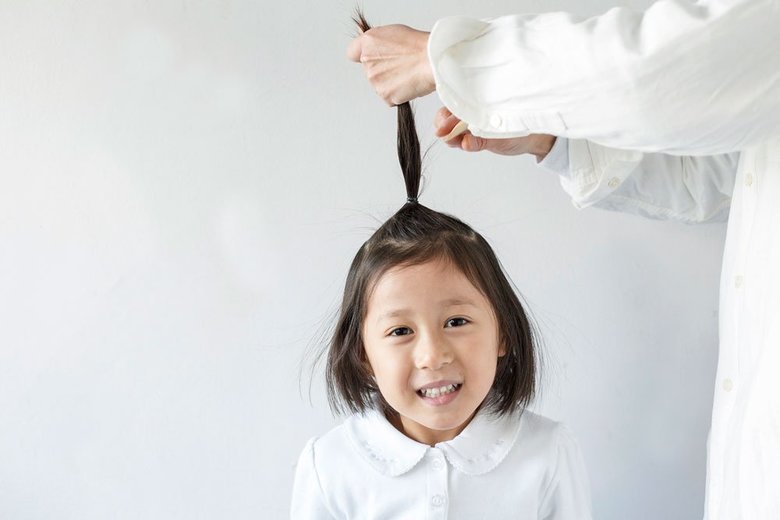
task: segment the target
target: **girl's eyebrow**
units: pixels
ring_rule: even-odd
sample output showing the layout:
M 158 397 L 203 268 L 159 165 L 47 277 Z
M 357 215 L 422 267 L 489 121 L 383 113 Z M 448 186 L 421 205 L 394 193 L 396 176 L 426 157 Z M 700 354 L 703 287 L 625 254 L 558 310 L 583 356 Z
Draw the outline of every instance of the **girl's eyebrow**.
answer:
M 382 314 L 378 316 L 376 321 L 378 322 L 383 319 L 396 317 L 404 314 L 410 312 L 409 309 L 401 308 L 403 309 L 397 309 L 391 310 Z
M 472 300 L 461 298 L 449 298 L 438 302 L 439 305 L 443 307 L 462 306 L 467 306 L 478 307 Z M 411 312 L 411 310 L 407 308 L 396 309 L 390 310 L 378 316 L 376 321 L 378 322 L 383 319 L 397 317 Z
M 469 299 L 459 298 L 448 298 L 450 299 L 440 300 L 439 305 L 448 307 L 453 306 L 460 306 L 465 305 L 472 306 L 476 307 L 477 306 L 473 301 Z

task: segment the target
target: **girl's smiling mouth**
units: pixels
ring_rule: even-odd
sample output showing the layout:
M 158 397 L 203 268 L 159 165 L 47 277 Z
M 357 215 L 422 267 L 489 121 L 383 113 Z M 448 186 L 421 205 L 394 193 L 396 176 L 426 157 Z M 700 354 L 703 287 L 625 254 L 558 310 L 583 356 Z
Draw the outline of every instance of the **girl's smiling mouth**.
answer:
M 447 404 L 456 398 L 464 383 L 452 383 L 444 381 L 446 382 L 439 382 L 427 385 L 417 390 L 417 395 L 427 403 L 434 405 L 442 405 Z

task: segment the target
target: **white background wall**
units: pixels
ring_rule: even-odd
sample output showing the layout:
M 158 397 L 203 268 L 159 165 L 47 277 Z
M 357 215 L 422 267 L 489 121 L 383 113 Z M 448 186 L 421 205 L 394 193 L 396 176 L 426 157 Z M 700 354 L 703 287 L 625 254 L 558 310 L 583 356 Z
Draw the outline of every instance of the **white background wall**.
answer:
M 286 517 L 294 463 L 306 440 L 339 422 L 327 410 L 320 376 L 315 377 L 309 402 L 307 353 L 333 316 L 350 259 L 375 227 L 401 205 L 404 195 L 394 150 L 395 114 L 372 93 L 359 68 L 343 56 L 350 37 L 352 1 L 3 1 L 0 9 L 0 519 L 280 519 Z M 706 443 L 716 352 L 717 283 L 724 226 L 688 226 L 571 207 L 553 175 L 539 170 L 532 159 L 462 154 L 436 144 L 429 156 L 424 204 L 460 216 L 488 238 L 532 309 L 546 341 L 546 377 L 536 409 L 568 423 L 580 438 L 592 477 L 596 516 L 600 519 L 694 519 L 702 514 Z M 597 15 L 612 1 L 363 1 L 367 17 L 375 25 L 400 22 L 427 29 L 440 17 L 457 13 L 487 18 L 511 12 L 565 10 Z M 433 142 L 432 117 L 440 102 L 432 95 L 416 105 L 423 146 Z

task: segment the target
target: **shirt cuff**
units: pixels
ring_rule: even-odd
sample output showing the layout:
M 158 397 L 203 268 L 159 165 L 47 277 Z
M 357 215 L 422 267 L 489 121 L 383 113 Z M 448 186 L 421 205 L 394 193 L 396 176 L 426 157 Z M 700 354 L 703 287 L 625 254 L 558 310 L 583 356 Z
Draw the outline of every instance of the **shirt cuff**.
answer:
M 569 173 L 569 164 L 568 139 L 564 137 L 557 137 L 551 149 L 543 160 L 539 161 L 537 164 L 542 167 L 557 174 L 562 175 Z
M 451 113 L 467 123 L 470 132 L 476 136 L 486 138 L 502 138 L 521 137 L 536 133 L 566 135 L 567 129 L 566 123 L 558 112 L 549 110 L 537 111 L 524 107 L 513 107 L 506 103 L 498 103 L 490 98 L 497 94 L 489 86 L 491 82 L 501 81 L 500 77 L 490 78 L 484 77 L 477 72 L 484 68 L 482 64 L 505 59 L 483 36 L 497 29 L 496 23 L 505 25 L 511 21 L 509 17 L 491 20 L 480 20 L 459 16 L 439 19 L 431 29 L 427 47 L 429 63 L 432 71 L 438 96 Z

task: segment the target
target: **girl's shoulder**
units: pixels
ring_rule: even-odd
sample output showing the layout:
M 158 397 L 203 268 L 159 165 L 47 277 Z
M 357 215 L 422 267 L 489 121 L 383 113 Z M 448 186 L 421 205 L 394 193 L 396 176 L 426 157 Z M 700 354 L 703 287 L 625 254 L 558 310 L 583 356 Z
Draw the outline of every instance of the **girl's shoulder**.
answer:
M 349 515 L 336 515 L 335 511 L 349 510 L 355 497 L 361 497 L 360 492 L 353 496 L 352 490 L 358 489 L 368 469 L 355 449 L 350 433 L 355 421 L 361 422 L 360 417 L 351 417 L 320 436 L 310 438 L 299 456 L 295 469 L 295 480 L 293 494 L 292 518 L 335 518 Z
M 348 436 L 346 432 L 346 421 L 340 424 L 335 426 L 324 434 L 312 437 L 307 442 L 302 451 L 304 456 L 321 465 L 324 456 L 328 456 L 330 454 L 336 454 L 339 456 L 349 449 Z
M 584 464 L 579 446 L 571 429 L 563 423 L 527 410 L 518 418 L 518 433 L 512 448 L 507 456 L 509 466 L 530 468 L 537 468 L 541 474 L 558 474 L 560 478 L 565 474 L 576 475 L 576 479 L 586 483 L 587 478 L 584 469 Z
M 537 438 L 552 443 L 560 442 L 563 438 L 567 438 L 572 436 L 570 429 L 564 423 L 552 419 L 546 416 L 525 409 L 522 413 L 518 414 L 519 430 L 524 439 L 533 438 Z
M 520 417 L 519 432 L 518 437 L 524 444 L 531 443 L 536 444 L 540 449 L 544 447 L 550 450 L 568 449 L 576 446 L 576 442 L 573 434 L 569 427 L 563 423 L 531 411 L 525 410 Z
M 520 434 L 510 457 L 508 467 L 522 468 L 534 468 L 542 485 L 543 492 L 540 496 L 540 517 L 548 518 L 553 510 L 558 512 L 557 518 L 574 518 L 588 520 L 592 518 L 588 473 L 578 444 L 572 431 L 564 424 L 538 414 L 526 411 L 521 420 Z

